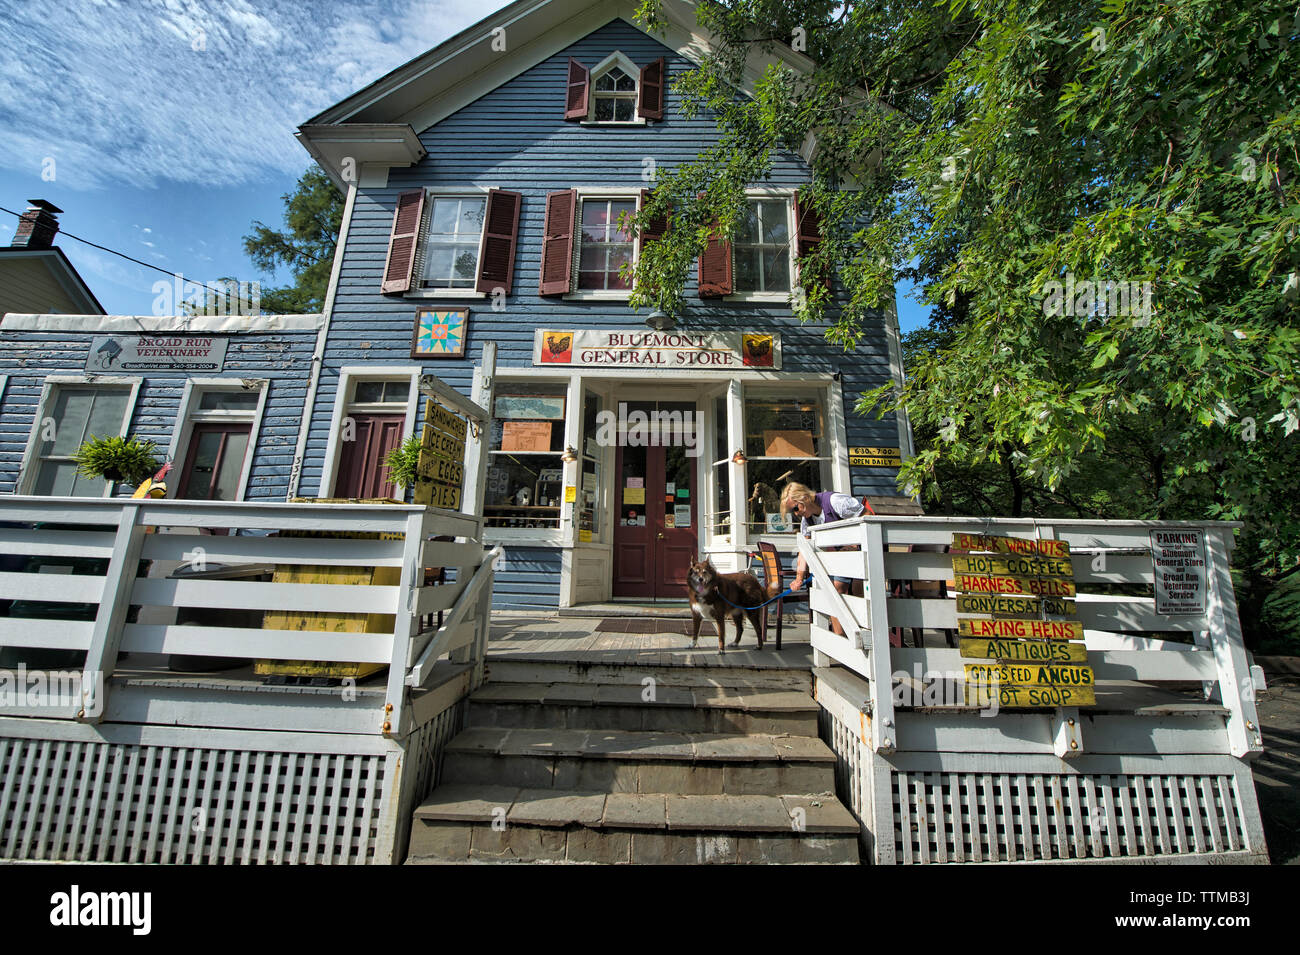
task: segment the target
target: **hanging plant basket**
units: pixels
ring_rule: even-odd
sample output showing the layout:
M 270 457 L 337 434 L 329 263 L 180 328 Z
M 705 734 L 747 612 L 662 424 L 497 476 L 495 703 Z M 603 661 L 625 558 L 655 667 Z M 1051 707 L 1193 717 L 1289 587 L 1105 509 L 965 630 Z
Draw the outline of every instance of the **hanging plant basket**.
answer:
M 155 455 L 157 447 L 152 441 L 116 436 L 101 438 L 92 435 L 78 450 L 73 458 L 77 465 L 79 473 L 89 477 L 97 477 L 115 483 L 138 484 L 158 470 L 159 463 Z

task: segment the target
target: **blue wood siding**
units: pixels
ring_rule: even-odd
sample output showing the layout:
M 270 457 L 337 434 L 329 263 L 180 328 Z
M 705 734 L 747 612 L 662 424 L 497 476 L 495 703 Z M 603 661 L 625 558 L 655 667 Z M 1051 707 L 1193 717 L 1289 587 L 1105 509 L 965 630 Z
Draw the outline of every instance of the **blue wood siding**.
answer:
M 502 568 L 495 573 L 493 603 L 494 609 L 557 609 L 559 604 L 562 552 L 559 548 L 504 544 L 505 556 Z
M 246 493 L 247 500 L 284 500 L 304 406 L 317 332 L 313 330 L 304 332 L 262 332 L 229 336 L 223 373 L 204 373 L 193 377 L 268 379 L 268 393 Z M 0 406 L 0 493 L 14 493 L 22 459 L 32 430 L 45 379 L 49 375 L 83 375 L 93 332 L 5 331 L 0 337 L 0 373 L 10 376 Z M 182 372 L 151 372 L 143 377 L 128 433 L 154 441 L 164 453 L 172 438 L 186 379 L 191 376 Z

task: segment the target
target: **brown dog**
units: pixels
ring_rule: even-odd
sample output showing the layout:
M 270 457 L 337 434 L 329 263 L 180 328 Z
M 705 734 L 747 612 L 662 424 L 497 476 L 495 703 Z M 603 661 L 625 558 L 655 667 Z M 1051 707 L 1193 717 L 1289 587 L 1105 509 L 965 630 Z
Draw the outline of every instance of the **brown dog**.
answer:
M 733 646 L 739 645 L 743 630 L 743 619 L 747 615 L 758 637 L 758 648 L 763 649 L 763 633 L 761 625 L 761 610 L 756 607 L 766 599 L 763 588 L 755 576 L 749 573 L 720 574 L 710 560 L 692 562 L 687 579 L 687 588 L 693 622 L 692 647 L 696 646 L 702 619 L 706 614 L 712 618 L 717 629 L 720 650 L 725 652 L 724 628 L 726 619 L 729 615 L 735 624 L 736 634 Z

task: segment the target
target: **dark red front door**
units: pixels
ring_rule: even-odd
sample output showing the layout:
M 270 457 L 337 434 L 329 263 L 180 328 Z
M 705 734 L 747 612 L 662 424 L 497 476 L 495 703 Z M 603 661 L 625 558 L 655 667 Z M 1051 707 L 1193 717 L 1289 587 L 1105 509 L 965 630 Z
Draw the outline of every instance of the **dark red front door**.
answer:
M 226 501 L 237 501 L 240 488 L 239 482 L 248 448 L 251 424 L 206 423 L 194 425 L 189 446 L 179 480 L 176 497 L 182 499 Z
M 395 485 L 387 479 L 388 470 L 384 463 L 386 456 L 400 444 L 406 420 L 403 415 L 373 415 L 357 414 L 351 416 L 354 424 L 353 441 L 343 441 L 334 493 L 335 497 L 358 498 L 394 497 L 396 493 Z
M 612 592 L 615 597 L 685 598 L 686 578 L 692 558 L 697 552 L 697 510 L 695 504 L 695 474 L 698 458 L 687 455 L 687 447 L 620 445 L 616 458 L 617 490 L 617 516 L 614 531 L 614 575 Z M 660 409 L 670 407 L 660 402 Z M 693 410 L 693 405 L 681 406 Z

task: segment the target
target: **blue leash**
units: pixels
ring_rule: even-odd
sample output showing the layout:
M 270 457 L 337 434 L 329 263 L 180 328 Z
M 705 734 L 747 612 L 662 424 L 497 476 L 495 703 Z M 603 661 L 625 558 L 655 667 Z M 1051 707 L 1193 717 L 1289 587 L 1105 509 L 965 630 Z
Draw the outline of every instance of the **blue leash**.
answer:
M 745 607 L 735 604 L 730 601 L 718 590 L 717 596 L 733 607 L 744 610 L 755 609 L 760 609 L 795 592 L 788 587 L 785 591 L 754 607 Z

